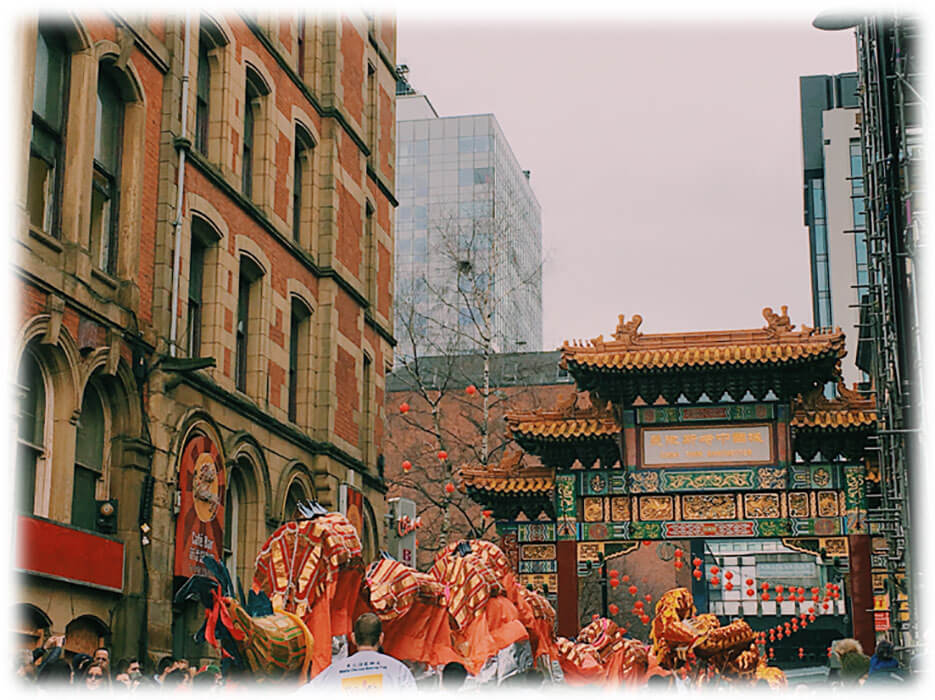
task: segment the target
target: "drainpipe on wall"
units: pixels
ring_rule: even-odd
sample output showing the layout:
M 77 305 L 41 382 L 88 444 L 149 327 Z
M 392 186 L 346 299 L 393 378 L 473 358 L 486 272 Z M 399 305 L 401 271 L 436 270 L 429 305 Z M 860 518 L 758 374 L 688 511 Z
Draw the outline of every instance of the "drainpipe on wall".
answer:
M 183 203 L 186 147 L 184 141 L 187 137 L 187 127 L 190 57 L 190 16 L 186 13 L 184 31 L 184 49 L 182 82 L 180 139 L 177 143 L 178 160 L 177 201 L 176 207 L 175 232 L 173 252 L 171 317 L 170 322 L 170 345 L 169 350 L 170 356 L 175 357 L 177 353 L 178 316 L 181 255 L 181 241 L 183 221 Z

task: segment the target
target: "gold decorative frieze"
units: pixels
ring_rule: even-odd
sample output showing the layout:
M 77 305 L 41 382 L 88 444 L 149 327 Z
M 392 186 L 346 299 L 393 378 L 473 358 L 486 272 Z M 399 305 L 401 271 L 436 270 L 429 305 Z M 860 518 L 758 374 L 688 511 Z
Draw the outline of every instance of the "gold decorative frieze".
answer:
M 521 559 L 526 560 L 551 560 L 556 558 L 556 546 L 553 544 L 525 544 L 521 546 Z
M 611 520 L 617 522 L 630 520 L 630 499 L 627 497 L 611 497 Z
M 818 493 L 818 517 L 835 517 L 839 515 L 838 504 L 838 496 L 837 492 L 831 491 L 823 491 Z
M 585 497 L 583 500 L 584 522 L 600 522 L 604 520 L 604 499 L 601 497 Z
M 684 520 L 728 520 L 737 518 L 737 502 L 735 496 L 731 494 L 705 494 L 701 495 L 686 495 L 682 497 L 682 516 Z
M 670 496 L 641 496 L 639 499 L 639 507 L 640 519 L 645 521 L 660 520 L 670 520 L 674 519 L 674 511 L 673 498 Z
M 599 561 L 599 555 L 602 555 L 604 551 L 604 542 L 579 542 L 577 546 L 577 557 L 578 561 Z
M 749 493 L 743 495 L 744 501 L 744 517 L 749 518 L 776 518 L 781 517 L 779 495 L 772 493 Z
M 809 517 L 809 498 L 807 492 L 792 492 L 788 494 L 788 507 L 789 517 L 798 518 Z

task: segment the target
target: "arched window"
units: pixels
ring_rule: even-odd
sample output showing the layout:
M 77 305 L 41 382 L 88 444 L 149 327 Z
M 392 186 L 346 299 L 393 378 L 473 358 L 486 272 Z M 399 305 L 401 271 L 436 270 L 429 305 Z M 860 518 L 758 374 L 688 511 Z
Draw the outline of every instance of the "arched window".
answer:
M 283 514 L 283 522 L 295 519 L 298 515 L 297 510 L 297 503 L 309 500 L 310 496 L 307 493 L 304 485 L 302 481 L 298 479 L 294 479 L 291 483 L 287 492 Z
M 260 284 L 264 272 L 256 262 L 246 256 L 242 256 L 240 262 L 236 334 L 236 370 L 235 383 L 238 390 L 246 393 L 249 361 L 250 356 L 255 354 L 258 338 L 261 296 Z
M 292 422 L 299 422 L 303 424 L 307 422 L 307 410 L 300 411 L 300 398 L 302 398 L 303 410 L 307 405 L 306 398 L 311 389 L 308 381 L 310 365 L 311 327 L 311 310 L 298 297 L 293 297 L 291 307 L 289 351 L 288 419 Z
M 244 113 L 242 163 L 242 192 L 246 197 L 252 198 L 254 190 L 254 178 L 257 154 L 257 145 L 256 141 L 257 131 L 256 127 L 257 121 L 261 118 L 262 110 L 260 102 L 262 97 L 269 93 L 269 89 L 258 73 L 248 65 L 246 72 L 246 83 L 244 105 Z
M 16 507 L 18 512 L 28 514 L 34 513 L 35 487 L 37 464 L 43 453 L 45 424 L 46 398 L 44 381 L 38 360 L 31 350 L 27 350 L 21 361 L 17 379 L 19 399 L 18 409 L 16 493 Z
M 311 204 L 313 191 L 312 172 L 314 142 L 306 130 L 297 125 L 295 132 L 294 170 L 293 197 L 293 231 L 294 241 L 301 246 L 310 247 L 310 232 L 312 220 Z
M 208 251 L 218 240 L 218 234 L 208 223 L 199 217 L 193 217 L 191 231 L 191 244 L 187 320 L 189 357 L 200 357 L 202 349 L 202 337 L 204 325 L 205 286 L 204 281 L 206 256 Z
M 69 56 L 64 37 L 53 28 L 40 24 L 37 39 L 33 100 L 32 127 L 27 192 L 27 208 L 31 225 L 51 235 L 59 237 L 60 233 L 59 221 L 64 157 L 64 143 L 66 116 Z
M 111 275 L 116 271 L 120 170 L 122 149 L 124 114 L 124 102 L 118 85 L 109 66 L 103 63 L 99 69 L 95 129 L 95 139 L 91 204 L 91 245 L 92 259 L 99 268 Z
M 246 523 L 245 510 L 244 506 L 246 493 L 243 478 L 239 468 L 235 467 L 229 473 L 228 477 L 225 510 L 224 546 L 223 553 L 224 563 L 235 582 L 238 574 L 238 566 L 242 565 L 241 544 L 244 539 L 244 528 Z
M 84 393 L 77 429 L 71 520 L 72 524 L 85 529 L 94 530 L 96 526 L 97 501 L 97 483 L 103 476 L 106 427 L 104 406 L 99 393 L 94 385 L 89 384 Z
M 210 40 L 205 32 L 200 35 L 197 73 L 195 147 L 201 153 L 207 155 L 208 143 L 208 130 L 210 114 L 211 71 L 209 53 L 211 46 Z

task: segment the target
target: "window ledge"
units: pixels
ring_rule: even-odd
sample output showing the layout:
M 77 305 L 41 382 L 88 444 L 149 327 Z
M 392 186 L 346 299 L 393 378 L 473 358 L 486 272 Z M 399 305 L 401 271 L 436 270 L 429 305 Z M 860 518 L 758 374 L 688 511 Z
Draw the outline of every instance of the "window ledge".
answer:
M 35 227 L 30 224 L 28 228 L 29 235 L 56 252 L 61 253 L 63 249 L 63 245 L 60 240 Z
M 118 286 L 118 281 L 107 273 L 92 266 L 91 271 L 92 278 L 96 279 L 101 282 L 115 292 Z

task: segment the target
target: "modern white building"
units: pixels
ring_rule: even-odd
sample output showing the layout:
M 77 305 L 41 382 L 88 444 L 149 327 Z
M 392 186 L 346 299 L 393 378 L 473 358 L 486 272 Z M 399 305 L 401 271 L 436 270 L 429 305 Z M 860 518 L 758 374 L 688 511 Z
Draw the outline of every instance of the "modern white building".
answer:
M 805 224 L 809 230 L 814 325 L 818 327 L 840 327 L 846 334 L 847 355 L 841 364 L 846 385 L 866 381 L 864 373 L 856 366 L 860 299 L 868 290 L 868 265 L 864 217 L 862 160 L 858 116 L 857 73 L 847 73 L 833 76 L 825 75 L 800 77 L 803 156 Z
M 493 114 L 440 117 L 426 96 L 413 92 L 402 71 L 397 90 L 397 129 L 396 310 L 395 318 L 396 354 L 400 362 L 418 356 L 490 352 L 538 351 L 542 344 L 541 209 L 530 184 L 529 172 L 522 169 Z

